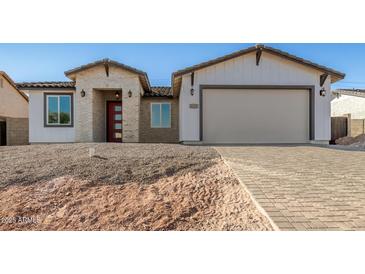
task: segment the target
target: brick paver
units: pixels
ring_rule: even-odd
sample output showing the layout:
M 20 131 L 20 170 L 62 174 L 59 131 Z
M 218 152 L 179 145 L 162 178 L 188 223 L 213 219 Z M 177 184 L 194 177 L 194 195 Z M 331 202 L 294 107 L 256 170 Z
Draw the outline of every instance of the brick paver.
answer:
M 253 196 L 274 222 L 282 230 L 365 230 L 365 151 L 350 151 L 314 146 L 221 146 L 216 148 L 231 167 Z

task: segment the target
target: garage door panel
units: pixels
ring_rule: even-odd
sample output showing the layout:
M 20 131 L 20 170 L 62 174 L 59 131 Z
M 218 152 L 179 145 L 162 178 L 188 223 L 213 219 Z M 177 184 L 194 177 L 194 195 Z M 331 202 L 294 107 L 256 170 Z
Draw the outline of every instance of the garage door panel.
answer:
M 205 89 L 203 92 L 203 141 L 207 143 L 303 143 L 309 140 L 309 90 L 247 89 Z

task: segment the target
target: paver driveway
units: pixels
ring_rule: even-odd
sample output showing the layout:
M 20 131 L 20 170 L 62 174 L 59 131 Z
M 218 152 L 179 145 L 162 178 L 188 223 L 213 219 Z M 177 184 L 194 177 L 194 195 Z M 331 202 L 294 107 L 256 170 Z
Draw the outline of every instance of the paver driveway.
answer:
M 254 198 L 271 218 L 280 230 L 365 230 L 365 151 L 347 151 L 321 147 L 307 146 L 222 146 L 216 148 L 251 193 Z

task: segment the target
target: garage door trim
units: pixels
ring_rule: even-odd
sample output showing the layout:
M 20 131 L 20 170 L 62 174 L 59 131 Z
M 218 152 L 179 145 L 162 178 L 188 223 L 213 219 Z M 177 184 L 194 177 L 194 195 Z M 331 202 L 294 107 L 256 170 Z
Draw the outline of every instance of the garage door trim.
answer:
M 200 110 L 199 115 L 200 125 L 199 129 L 200 133 L 200 141 L 203 141 L 203 90 L 206 89 L 266 89 L 270 90 L 285 89 L 296 89 L 301 90 L 305 89 L 309 91 L 309 124 L 310 122 L 309 129 L 309 139 L 314 141 L 314 134 L 315 126 L 314 128 L 315 120 L 314 121 L 315 113 L 315 107 L 314 109 L 315 101 L 315 95 L 314 97 L 315 86 L 311 85 L 254 85 L 200 85 L 199 88 L 200 93 L 199 100 Z

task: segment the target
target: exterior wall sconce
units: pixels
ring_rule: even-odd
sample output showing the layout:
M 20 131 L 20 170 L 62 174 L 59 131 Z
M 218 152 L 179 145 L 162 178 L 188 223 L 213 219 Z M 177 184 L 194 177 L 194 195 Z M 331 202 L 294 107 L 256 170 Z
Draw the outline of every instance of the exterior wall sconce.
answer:
M 130 89 L 128 92 L 128 96 L 129 98 L 132 97 L 132 91 Z
M 194 86 L 195 73 L 193 71 L 191 74 L 191 88 L 190 93 L 192 97 L 194 94 L 194 90 L 193 86 Z
M 116 91 L 115 94 L 116 99 L 119 99 L 120 98 L 120 94 L 119 91 Z
M 324 97 L 326 95 L 326 91 L 323 87 L 320 91 L 320 96 Z
M 84 90 L 82 88 L 82 91 L 80 93 L 81 97 L 85 97 L 86 94 Z

